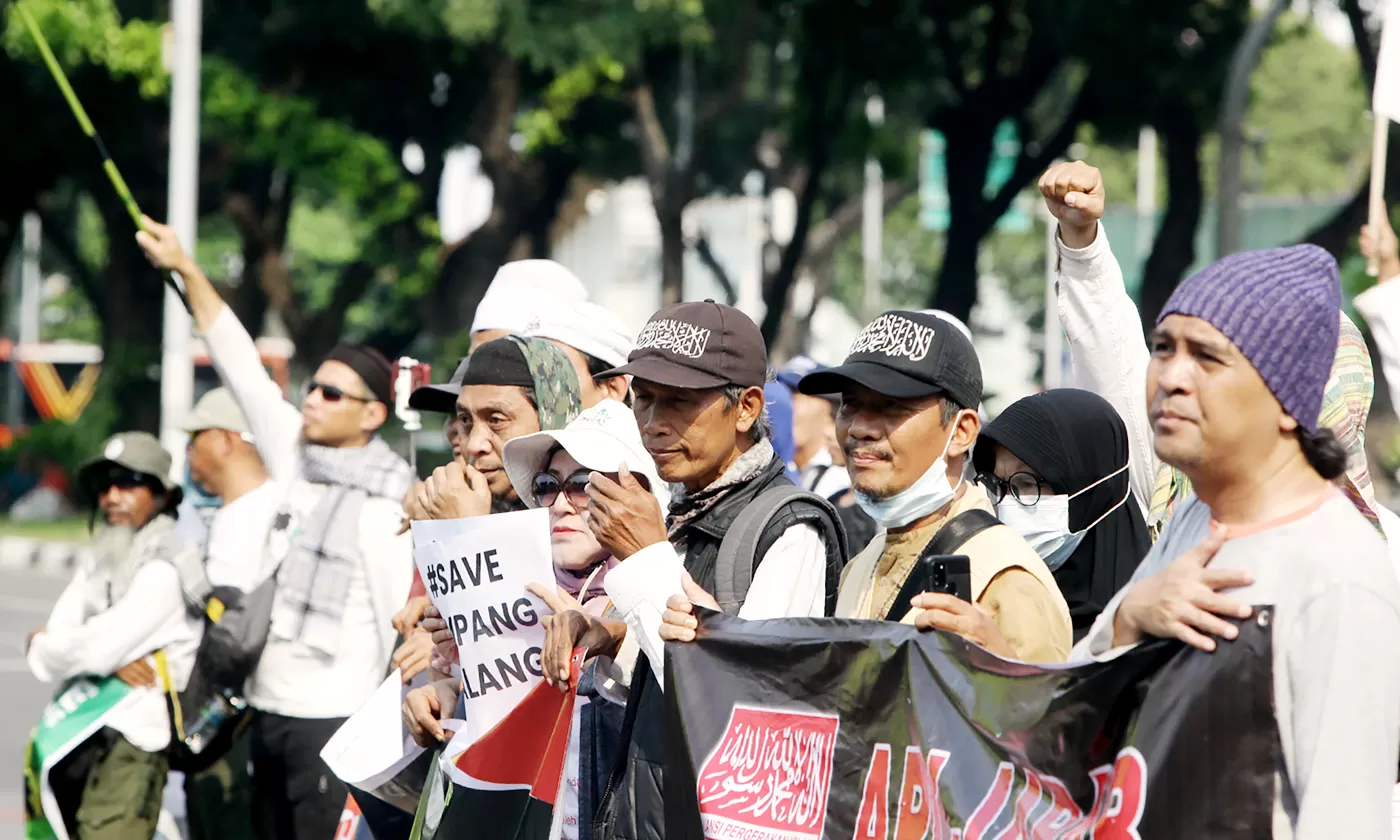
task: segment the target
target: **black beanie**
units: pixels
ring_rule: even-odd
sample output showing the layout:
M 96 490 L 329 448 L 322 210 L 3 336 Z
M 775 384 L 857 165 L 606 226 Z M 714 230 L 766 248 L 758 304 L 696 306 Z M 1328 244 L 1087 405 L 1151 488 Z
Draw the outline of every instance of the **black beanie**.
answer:
M 533 388 L 535 383 L 524 355 L 520 347 L 507 336 L 480 345 L 468 358 L 466 371 L 461 385 L 503 385 Z
M 381 353 L 365 344 L 343 343 L 332 349 L 324 360 L 343 363 L 349 367 L 359 376 L 374 399 L 387 405 L 392 403 L 392 363 Z

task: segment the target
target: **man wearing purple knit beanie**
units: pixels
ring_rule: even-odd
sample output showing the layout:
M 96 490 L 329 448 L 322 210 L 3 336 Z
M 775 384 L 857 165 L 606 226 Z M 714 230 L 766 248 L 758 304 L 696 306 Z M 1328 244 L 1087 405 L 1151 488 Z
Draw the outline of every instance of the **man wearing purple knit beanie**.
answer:
M 1340 295 L 1336 262 L 1321 248 L 1307 245 L 1233 254 L 1184 281 L 1165 305 L 1151 338 L 1146 394 L 1158 458 L 1186 473 L 1196 494 L 1185 499 L 1127 586 L 1111 601 L 1075 654 L 1096 655 L 1152 637 L 1175 638 L 1208 653 L 1236 638 L 1239 620 L 1271 625 L 1274 704 L 1281 749 L 1272 836 L 1293 838 L 1386 837 L 1390 831 L 1390 804 L 1400 750 L 1400 590 L 1382 537 L 1332 483 L 1346 469 L 1346 452 L 1317 418 L 1338 342 Z

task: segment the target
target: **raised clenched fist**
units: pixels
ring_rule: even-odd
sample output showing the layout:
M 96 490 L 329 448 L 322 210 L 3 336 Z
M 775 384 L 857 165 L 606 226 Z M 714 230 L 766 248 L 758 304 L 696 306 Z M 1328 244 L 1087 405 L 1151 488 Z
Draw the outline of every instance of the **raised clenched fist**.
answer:
M 1056 164 L 1046 171 L 1039 180 L 1039 188 L 1051 213 L 1060 223 L 1060 236 L 1067 247 L 1079 249 L 1091 245 L 1096 236 L 1098 223 L 1104 212 L 1105 194 L 1102 176 L 1099 170 L 1081 161 Z

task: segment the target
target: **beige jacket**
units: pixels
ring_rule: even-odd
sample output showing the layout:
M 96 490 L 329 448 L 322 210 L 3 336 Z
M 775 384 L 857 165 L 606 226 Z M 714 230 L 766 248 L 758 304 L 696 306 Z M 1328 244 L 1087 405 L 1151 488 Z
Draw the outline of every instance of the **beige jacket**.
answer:
M 1072 626 L 1067 605 L 1043 559 L 1011 528 L 1001 525 L 986 529 L 969 540 L 957 552 L 969 556 L 973 600 L 991 612 L 1002 633 L 1023 662 L 1065 662 L 1072 644 Z M 956 498 L 931 522 L 897 538 L 900 546 L 887 552 L 887 533 L 881 532 L 843 571 L 836 609 L 837 618 L 883 619 L 912 569 L 923 546 L 950 518 L 973 508 L 995 513 L 982 488 L 964 483 Z M 916 611 L 911 611 L 902 621 L 912 623 Z

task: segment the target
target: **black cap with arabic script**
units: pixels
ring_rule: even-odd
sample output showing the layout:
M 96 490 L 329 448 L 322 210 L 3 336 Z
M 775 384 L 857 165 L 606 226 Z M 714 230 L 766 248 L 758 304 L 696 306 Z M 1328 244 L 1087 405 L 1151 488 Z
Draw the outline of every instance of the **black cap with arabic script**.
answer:
M 739 309 L 707 300 L 703 302 L 687 302 L 665 307 L 654 314 L 640 334 L 626 365 L 605 372 L 595 379 L 626 375 L 665 386 L 688 389 L 712 389 L 730 385 L 745 387 L 763 387 L 767 377 L 767 349 L 759 327 Z
M 851 347 L 842 366 L 810 373 L 798 385 L 802 393 L 816 395 L 838 393 L 853 382 L 885 396 L 897 399 L 917 399 L 944 393 L 961 407 L 976 408 L 982 400 L 983 383 L 979 359 L 970 340 L 957 329 L 934 314 L 910 311 L 891 311 L 881 315 L 864 328 Z

